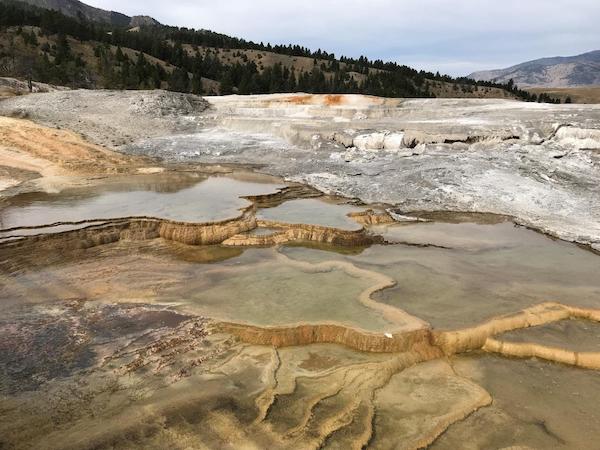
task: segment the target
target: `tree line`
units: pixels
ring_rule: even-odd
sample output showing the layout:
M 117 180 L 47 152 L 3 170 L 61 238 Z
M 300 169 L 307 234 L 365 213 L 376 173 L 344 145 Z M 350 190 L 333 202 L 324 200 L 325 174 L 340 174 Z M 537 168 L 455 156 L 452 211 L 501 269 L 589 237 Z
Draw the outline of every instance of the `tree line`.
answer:
M 18 2 L 8 1 L 0 3 L 0 27 L 19 26 L 38 26 L 44 35 L 57 35 L 56 48 L 42 48 L 42 55 L 35 61 L 34 73 L 39 81 L 92 88 L 91 74 L 97 72 L 100 76 L 101 87 L 127 89 L 153 88 L 165 85 L 169 89 L 182 92 L 215 93 L 204 89 L 202 78 L 220 81 L 220 94 L 236 92 L 242 94 L 304 91 L 311 93 L 360 93 L 390 97 L 434 97 L 431 81 L 455 83 L 465 86 L 503 89 L 526 101 L 555 101 L 544 93 L 538 97 L 520 89 L 512 83 L 477 82 L 467 78 L 457 78 L 417 70 L 393 62 L 373 61 L 363 56 L 357 58 L 341 57 L 337 60 L 334 54 L 319 50 L 313 51 L 298 45 L 283 45 L 259 44 L 205 30 L 160 26 L 141 27 L 138 32 L 129 32 L 127 28 L 89 21 L 82 16 L 77 19 L 66 16 L 56 11 L 37 8 Z M 297 57 L 312 57 L 315 65 L 308 71 L 298 71 L 279 64 L 260 68 L 246 57 L 239 62 L 224 64 L 215 52 L 201 52 L 183 48 L 185 43 L 193 49 L 204 47 L 271 52 Z M 69 49 L 66 35 L 82 41 L 93 42 L 98 68 L 85 67 L 85 62 Z M 168 71 L 158 63 L 149 62 L 150 56 L 166 62 L 175 68 Z M 34 47 L 37 37 L 23 35 L 25 42 Z M 124 54 L 122 48 L 129 48 L 138 52 L 132 57 Z

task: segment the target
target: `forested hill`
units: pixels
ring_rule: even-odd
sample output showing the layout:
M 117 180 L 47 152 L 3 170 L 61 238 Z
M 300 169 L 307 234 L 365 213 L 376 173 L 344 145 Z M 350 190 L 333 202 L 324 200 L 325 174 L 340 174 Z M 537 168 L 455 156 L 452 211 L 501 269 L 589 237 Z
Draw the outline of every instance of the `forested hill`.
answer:
M 158 88 L 201 94 L 245 94 L 287 92 L 332 93 L 360 93 L 390 97 L 480 97 L 520 98 L 529 101 L 552 101 L 547 95 L 535 96 L 519 89 L 512 83 L 477 82 L 467 78 L 457 78 L 417 70 L 395 63 L 369 60 L 365 57 L 356 58 L 339 57 L 321 50 L 313 51 L 297 45 L 275 46 L 255 43 L 209 31 L 144 24 L 134 27 L 89 20 L 85 16 L 69 17 L 57 11 L 35 7 L 18 1 L 0 0 L 0 76 L 30 77 L 37 81 L 74 87 L 127 89 Z
M 88 20 L 106 23 L 118 26 L 128 26 L 135 27 L 143 24 L 148 25 L 161 25 L 156 20 L 148 16 L 138 16 L 130 17 L 124 14 L 117 12 L 105 10 L 88 5 L 78 0 L 18 0 L 20 2 L 46 9 L 54 10 L 58 11 L 67 16 L 78 18 L 83 17 Z

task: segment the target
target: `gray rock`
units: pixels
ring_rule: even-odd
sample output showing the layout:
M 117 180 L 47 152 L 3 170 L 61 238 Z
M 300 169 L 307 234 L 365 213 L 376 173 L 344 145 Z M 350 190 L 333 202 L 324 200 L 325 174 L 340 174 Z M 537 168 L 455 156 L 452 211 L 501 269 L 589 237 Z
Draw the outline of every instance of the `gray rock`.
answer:
M 169 92 L 160 90 L 143 91 L 74 90 L 44 93 L 11 98 L 0 102 L 0 115 L 17 116 L 25 116 L 45 125 L 70 129 L 87 136 L 92 142 L 109 147 L 118 147 L 131 140 L 177 133 L 194 132 L 199 130 L 203 120 L 198 117 L 210 106 L 200 97 L 194 95 Z

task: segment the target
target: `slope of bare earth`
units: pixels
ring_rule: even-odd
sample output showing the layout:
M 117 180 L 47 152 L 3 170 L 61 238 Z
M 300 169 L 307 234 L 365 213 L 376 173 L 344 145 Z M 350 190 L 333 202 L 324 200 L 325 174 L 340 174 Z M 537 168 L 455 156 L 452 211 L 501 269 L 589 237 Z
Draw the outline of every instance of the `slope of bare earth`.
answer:
M 14 117 L 29 118 L 44 125 L 73 130 L 94 142 L 109 147 L 117 147 L 141 138 L 166 135 L 174 133 L 198 131 L 200 123 L 197 119 L 207 107 L 206 101 L 194 95 L 168 92 L 159 90 L 147 91 L 112 91 L 104 90 L 98 91 L 74 90 L 11 98 L 0 102 L 0 114 Z
M 35 84 L 36 92 L 51 91 L 46 94 L 20 95 L 27 87 L 26 83 L 12 79 L 0 78 L 0 86 L 6 86 L 7 97 L 0 102 L 0 109 L 12 117 L 0 117 L 0 196 L 11 195 L 17 192 L 34 190 L 55 191 L 70 185 L 83 183 L 85 178 L 99 175 L 148 172 L 162 169 L 153 167 L 156 163 L 145 158 L 127 156 L 108 149 L 143 137 L 158 136 L 185 131 L 190 132 L 198 129 L 199 123 L 197 116 L 208 106 L 205 101 L 196 96 L 159 91 L 116 92 L 112 91 L 70 91 L 47 85 Z
M 72 132 L 44 127 L 27 120 L 4 117 L 0 117 L 0 197 L 6 189 L 15 187 L 27 183 L 20 187 L 29 190 L 38 190 L 51 191 L 80 181 L 80 177 L 107 174 L 127 173 L 148 170 L 147 165 L 151 163 L 144 158 L 126 156 L 87 142 L 78 135 Z M 3 194 L 16 193 L 14 189 Z

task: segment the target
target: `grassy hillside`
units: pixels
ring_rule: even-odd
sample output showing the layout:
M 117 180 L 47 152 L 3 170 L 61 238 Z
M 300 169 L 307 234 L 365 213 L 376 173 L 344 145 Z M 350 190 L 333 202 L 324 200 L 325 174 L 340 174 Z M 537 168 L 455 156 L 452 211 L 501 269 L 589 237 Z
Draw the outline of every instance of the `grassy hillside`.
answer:
M 264 50 L 244 49 L 225 49 L 210 47 L 200 47 L 187 44 L 183 44 L 184 50 L 192 57 L 198 52 L 203 56 L 209 55 L 216 56 L 221 63 L 225 65 L 244 64 L 251 61 L 257 66 L 257 70 L 262 73 L 266 68 L 272 67 L 278 64 L 296 73 L 309 72 L 316 66 L 330 79 L 335 76 L 335 71 L 331 70 L 332 61 L 325 59 L 316 59 L 312 57 L 287 55 Z M 483 85 L 479 86 L 471 83 L 450 82 L 425 78 L 431 96 L 447 98 L 518 98 L 515 94 L 505 89 Z M 336 61 L 340 68 L 359 83 L 364 83 L 367 79 L 367 75 L 353 70 L 352 64 Z M 376 74 L 384 71 L 380 69 L 368 68 L 369 73 Z
M 0 1 L 0 76 L 31 77 L 41 82 L 77 87 L 130 89 L 162 87 L 177 91 L 209 94 L 294 92 L 299 91 L 314 93 L 361 93 L 390 97 L 492 97 L 537 100 L 535 95 L 516 89 L 512 84 L 478 83 L 466 78 L 454 79 L 450 77 L 416 70 L 394 63 L 340 57 L 321 51 L 314 52 L 299 46 L 275 46 L 254 43 L 204 30 L 192 30 L 162 26 L 122 27 L 64 16 L 59 12 L 42 9 L 11 1 Z
M 81 41 L 65 35 L 65 40 L 71 55 L 71 61 L 64 63 L 62 70 L 53 70 L 59 53 L 60 39 L 59 35 L 45 35 L 39 27 L 25 26 L 23 27 L 11 27 L 0 30 L 0 54 L 5 54 L 0 60 L 0 76 L 27 78 L 31 75 L 32 80 L 75 88 L 79 87 L 99 89 L 106 88 L 124 89 L 129 88 L 159 88 L 168 89 L 171 76 L 176 67 L 162 60 L 129 48 L 105 44 L 94 41 Z M 132 68 L 141 58 L 145 61 L 145 82 L 141 82 L 136 72 L 129 80 L 121 80 L 121 73 L 126 60 L 129 64 L 131 73 L 136 71 Z M 219 82 L 202 77 L 202 91 L 207 92 L 219 92 Z M 120 48 L 122 62 L 115 60 Z M 36 36 L 33 42 L 31 35 Z
M 541 93 L 546 93 L 555 98 L 559 98 L 563 103 L 566 102 L 590 104 L 596 104 L 600 103 L 600 86 L 581 86 L 583 87 L 560 88 L 531 88 L 527 90 L 538 96 Z

